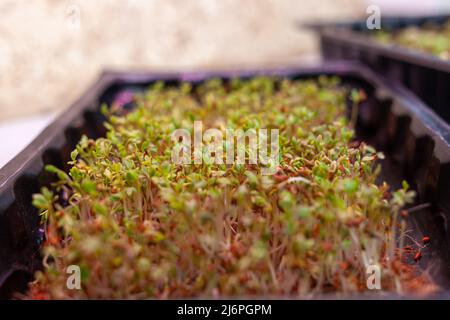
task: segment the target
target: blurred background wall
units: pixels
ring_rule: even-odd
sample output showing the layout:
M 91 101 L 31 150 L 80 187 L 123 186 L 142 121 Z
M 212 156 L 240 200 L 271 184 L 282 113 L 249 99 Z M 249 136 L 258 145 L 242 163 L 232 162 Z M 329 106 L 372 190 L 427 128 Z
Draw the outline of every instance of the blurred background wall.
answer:
M 192 0 L 112 0 L 108 1 L 92 0 L 0 0 L 0 120 L 67 107 L 96 77 L 101 70 L 107 68 L 138 68 L 172 70 L 264 66 L 291 64 L 299 58 L 315 59 L 317 45 L 312 35 L 298 29 L 297 24 L 303 22 L 352 18 L 364 13 L 364 0 L 358 0 Z

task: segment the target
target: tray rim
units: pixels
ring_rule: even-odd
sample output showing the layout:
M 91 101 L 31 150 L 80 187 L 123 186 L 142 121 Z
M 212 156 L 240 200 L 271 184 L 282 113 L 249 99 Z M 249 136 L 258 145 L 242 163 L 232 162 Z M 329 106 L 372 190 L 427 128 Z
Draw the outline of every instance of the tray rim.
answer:
M 365 25 L 365 20 L 359 19 L 348 21 L 343 21 L 301 24 L 299 26 L 307 28 L 317 33 L 322 37 L 357 46 L 363 48 L 381 56 L 402 61 L 443 72 L 450 73 L 450 60 L 444 60 L 432 54 L 419 51 L 419 50 L 408 49 L 398 45 L 392 44 L 387 44 L 379 43 L 362 32 L 355 31 L 354 27 Z M 435 20 L 450 20 L 450 14 L 442 14 L 438 15 L 431 15 L 406 17 L 394 16 L 381 17 L 381 24 L 388 23 L 395 23 L 399 24 L 411 22 L 412 23 L 422 23 Z M 370 29 L 368 32 L 372 32 Z

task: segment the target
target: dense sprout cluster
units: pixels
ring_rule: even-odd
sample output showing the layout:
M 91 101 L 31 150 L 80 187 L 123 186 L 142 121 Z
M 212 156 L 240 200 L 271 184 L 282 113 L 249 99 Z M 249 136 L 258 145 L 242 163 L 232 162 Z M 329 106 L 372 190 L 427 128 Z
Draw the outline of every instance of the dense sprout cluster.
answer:
M 450 60 L 450 21 L 449 21 L 441 27 L 425 27 L 421 28 L 417 27 L 409 27 L 397 32 L 390 33 L 388 32 L 380 32 L 376 34 L 376 39 L 383 43 L 400 45 L 407 48 L 433 54 L 445 60 Z
M 375 185 L 379 169 L 375 164 L 382 155 L 363 142 L 352 141 L 354 132 L 346 116 L 347 97 L 351 96 L 355 108 L 365 93 L 340 87 L 338 78 L 321 77 L 317 80 L 283 80 L 257 76 L 249 80 L 235 79 L 227 83 L 214 79 L 195 87 L 188 83 L 173 88 L 158 82 L 134 98 L 136 108 L 125 115 L 119 105 L 112 105 L 108 112 L 107 137 L 94 140 L 83 137 L 72 154 L 71 171 L 67 174 L 51 166 L 46 168 L 58 175 L 58 183 L 34 196 L 34 203 L 41 211 L 46 234 L 43 250 L 45 270 L 36 274 L 36 280 L 30 285 L 29 298 L 153 298 L 244 296 L 289 296 L 310 297 L 326 293 L 353 293 L 367 290 L 366 266 L 375 265 L 382 269 L 382 290 L 406 293 L 430 285 L 427 279 L 404 261 L 412 256 L 399 249 L 404 222 L 399 227 L 395 219 L 403 206 L 414 198 L 414 193 L 405 184 L 403 189 L 391 192 L 387 184 Z M 275 175 L 261 175 L 259 166 L 252 164 L 207 164 L 175 165 L 171 160 L 172 142 L 169 135 L 177 128 L 191 129 L 195 120 L 202 120 L 205 128 L 278 128 L 280 132 L 280 163 Z M 68 290 L 66 267 L 77 264 L 81 269 L 81 290 Z

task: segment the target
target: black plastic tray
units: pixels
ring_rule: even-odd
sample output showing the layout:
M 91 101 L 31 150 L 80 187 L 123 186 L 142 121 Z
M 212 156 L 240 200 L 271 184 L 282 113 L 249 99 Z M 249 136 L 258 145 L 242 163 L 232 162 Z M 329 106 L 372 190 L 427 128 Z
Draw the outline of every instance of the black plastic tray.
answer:
M 450 123 L 450 60 L 443 60 L 433 55 L 393 45 L 387 45 L 379 43 L 367 35 L 373 30 L 367 30 L 366 21 L 351 22 L 330 24 L 317 24 L 308 26 L 319 32 L 322 56 L 326 60 L 357 60 L 369 66 L 377 72 L 394 81 L 400 82 L 418 96 L 446 121 Z M 422 26 L 429 23 L 441 25 L 450 19 L 448 15 L 420 17 L 387 17 L 381 19 L 381 29 L 389 31 L 394 31 L 409 26 Z
M 342 78 L 344 84 L 365 90 L 369 98 L 360 107 L 356 138 L 366 140 L 385 152 L 386 158 L 383 162 L 383 179 L 387 180 L 394 186 L 399 186 L 402 179 L 406 179 L 418 193 L 417 204 L 427 204 L 411 216 L 411 225 L 417 237 L 425 234 L 431 237 L 431 245 L 421 262 L 423 268 L 427 267 L 440 284 L 446 288 L 450 288 L 450 245 L 448 229 L 450 225 L 450 127 L 410 93 L 398 85 L 390 83 L 366 68 L 353 63 L 339 63 L 310 68 L 236 72 L 182 73 L 124 72 L 104 72 L 86 93 L 49 126 L 19 154 L 0 170 L 0 297 L 9 298 L 13 292 L 25 290 L 34 273 L 41 265 L 39 252 L 41 237 L 38 214 L 31 204 L 32 194 L 38 192 L 41 186 L 50 184 L 52 177 L 43 170 L 44 164 L 51 164 L 66 169 L 70 153 L 83 133 L 93 138 L 104 135 L 103 123 L 104 119 L 99 110 L 102 102 L 111 103 L 121 92 L 129 90 L 142 90 L 154 81 L 163 80 L 172 85 L 178 85 L 182 80 L 198 83 L 215 76 L 227 79 L 233 76 L 248 77 L 260 74 L 273 75 L 294 78 L 309 78 L 321 75 L 336 75 Z

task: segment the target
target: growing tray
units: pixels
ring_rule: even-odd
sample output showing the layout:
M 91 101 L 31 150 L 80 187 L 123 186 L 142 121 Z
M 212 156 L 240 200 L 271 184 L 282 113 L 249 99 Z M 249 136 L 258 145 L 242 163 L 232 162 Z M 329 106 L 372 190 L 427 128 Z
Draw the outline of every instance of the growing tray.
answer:
M 445 288 L 450 288 L 450 242 L 449 238 L 450 218 L 450 127 L 414 96 L 399 85 L 390 83 L 363 66 L 352 63 L 338 63 L 309 68 L 255 71 L 191 73 L 113 72 L 104 72 L 85 94 L 51 124 L 19 154 L 0 170 L 0 297 L 7 298 L 14 292 L 25 290 L 35 271 L 41 267 L 40 246 L 42 240 L 38 212 L 31 204 L 32 194 L 38 192 L 41 186 L 50 184 L 52 176 L 43 170 L 45 164 L 51 164 L 66 170 L 71 151 L 83 133 L 94 139 L 105 134 L 100 106 L 103 102 L 109 104 L 116 99 L 123 99 L 124 93 L 143 90 L 154 81 L 162 80 L 171 85 L 177 85 L 184 81 L 199 83 L 211 77 L 220 77 L 226 80 L 233 76 L 248 77 L 263 74 L 294 78 L 313 78 L 323 74 L 340 76 L 344 85 L 365 89 L 368 98 L 360 107 L 357 129 L 357 139 L 365 140 L 385 152 L 382 178 L 395 187 L 399 186 L 403 178 L 417 191 L 417 206 L 410 218 L 410 225 L 416 236 L 428 235 L 432 238 L 430 246 L 420 263 L 423 268 L 428 268 L 433 277 Z
M 444 60 L 432 55 L 394 45 L 381 44 L 367 35 L 373 31 L 367 29 L 365 20 L 345 23 L 309 25 L 315 30 L 319 32 L 322 56 L 326 60 L 357 60 L 369 66 L 377 72 L 394 81 L 401 83 L 412 91 L 445 120 L 450 123 L 450 60 Z M 450 19 L 450 16 L 439 15 L 441 16 L 399 18 L 391 17 L 381 18 L 381 29 L 388 31 L 395 31 L 408 26 L 421 26 L 429 24 L 441 25 Z

